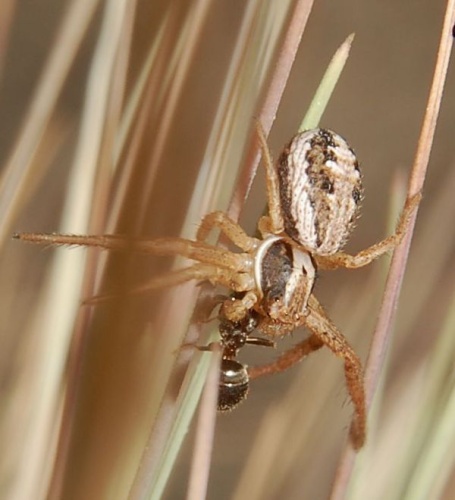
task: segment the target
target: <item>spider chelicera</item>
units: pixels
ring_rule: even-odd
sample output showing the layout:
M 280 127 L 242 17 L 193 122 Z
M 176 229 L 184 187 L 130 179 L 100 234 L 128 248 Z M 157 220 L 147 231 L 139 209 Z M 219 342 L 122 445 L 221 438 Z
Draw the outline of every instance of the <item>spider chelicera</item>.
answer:
M 64 245 L 80 245 L 112 250 L 127 249 L 155 255 L 181 255 L 196 262 L 192 265 L 152 279 L 141 287 L 141 291 L 176 285 L 192 280 L 205 281 L 224 286 L 233 293 L 220 304 L 219 316 L 223 358 L 221 372 L 219 410 L 232 409 L 245 397 L 250 379 L 282 371 L 293 365 L 312 352 L 326 346 L 343 361 L 347 388 L 354 406 L 350 435 L 354 448 L 359 449 L 364 445 L 366 430 L 366 413 L 363 372 L 360 360 L 345 338 L 329 318 L 313 293 L 317 269 L 356 268 L 364 266 L 395 247 L 403 237 L 412 214 L 420 199 L 420 194 L 407 200 L 394 234 L 354 256 L 341 252 L 357 217 L 362 195 L 361 174 L 355 154 L 344 139 L 335 133 L 325 129 L 318 129 L 297 133 L 283 151 L 274 167 L 263 130 L 258 125 L 258 135 L 266 171 L 267 183 L 268 215 L 259 219 L 258 228 L 261 238 L 251 237 L 223 212 L 217 211 L 204 216 L 194 241 L 178 238 L 136 239 L 132 241 L 116 235 L 73 235 L 30 233 L 15 233 L 15 238 L 36 243 Z M 235 359 L 239 350 L 245 343 L 272 346 L 274 341 L 301 326 L 306 326 L 312 335 L 283 353 L 272 363 L 247 369 Z M 219 229 L 240 251 L 236 252 L 206 243 L 208 235 L 215 228 Z M 268 339 L 250 336 L 254 329 L 260 330 Z

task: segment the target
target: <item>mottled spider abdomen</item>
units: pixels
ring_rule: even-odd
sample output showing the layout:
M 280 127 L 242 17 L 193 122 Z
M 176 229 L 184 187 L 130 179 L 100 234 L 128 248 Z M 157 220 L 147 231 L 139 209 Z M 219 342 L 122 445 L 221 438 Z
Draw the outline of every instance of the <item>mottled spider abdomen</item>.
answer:
M 316 129 L 297 134 L 285 148 L 278 161 L 278 172 L 280 195 L 281 214 L 284 222 L 285 233 L 310 252 L 321 255 L 329 255 L 337 252 L 343 247 L 352 229 L 357 215 L 363 192 L 360 169 L 354 152 L 345 140 L 334 132 L 324 129 Z

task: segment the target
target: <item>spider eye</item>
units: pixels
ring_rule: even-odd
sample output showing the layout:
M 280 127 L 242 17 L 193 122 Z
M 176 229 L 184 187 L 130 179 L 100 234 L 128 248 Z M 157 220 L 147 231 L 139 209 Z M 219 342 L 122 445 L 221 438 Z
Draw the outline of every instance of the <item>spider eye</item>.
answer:
M 245 366 L 238 362 L 230 359 L 223 359 L 221 363 L 221 369 L 219 386 L 218 403 L 217 407 L 219 412 L 229 411 L 235 408 L 246 398 L 249 387 L 249 377 Z

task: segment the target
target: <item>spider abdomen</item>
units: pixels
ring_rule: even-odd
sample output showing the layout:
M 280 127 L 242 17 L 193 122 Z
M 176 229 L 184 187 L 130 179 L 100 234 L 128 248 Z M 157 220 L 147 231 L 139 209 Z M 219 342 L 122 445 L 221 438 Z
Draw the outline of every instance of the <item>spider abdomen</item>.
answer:
M 297 134 L 285 148 L 278 161 L 278 171 L 281 215 L 283 219 L 286 234 L 310 252 L 321 255 L 329 255 L 337 252 L 343 247 L 352 229 L 357 215 L 363 192 L 360 169 L 354 152 L 345 140 L 337 134 L 325 129 L 315 129 Z

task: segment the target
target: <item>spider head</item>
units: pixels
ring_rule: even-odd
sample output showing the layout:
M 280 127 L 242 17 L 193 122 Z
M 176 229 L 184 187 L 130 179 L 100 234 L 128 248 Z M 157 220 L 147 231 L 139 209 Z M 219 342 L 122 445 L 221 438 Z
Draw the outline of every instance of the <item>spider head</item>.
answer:
M 249 388 L 249 376 L 246 367 L 235 360 L 223 358 L 221 363 L 218 400 L 217 410 L 223 412 L 233 410 L 246 398 Z

